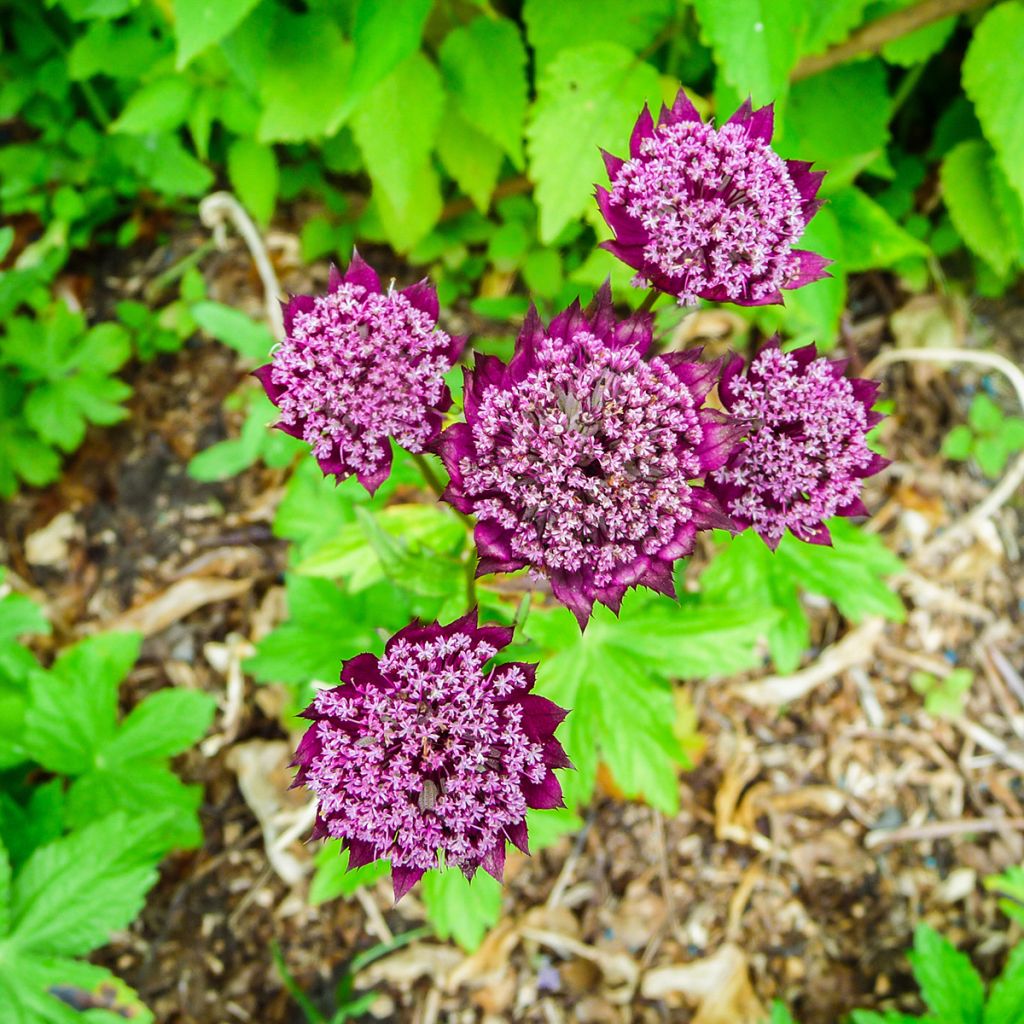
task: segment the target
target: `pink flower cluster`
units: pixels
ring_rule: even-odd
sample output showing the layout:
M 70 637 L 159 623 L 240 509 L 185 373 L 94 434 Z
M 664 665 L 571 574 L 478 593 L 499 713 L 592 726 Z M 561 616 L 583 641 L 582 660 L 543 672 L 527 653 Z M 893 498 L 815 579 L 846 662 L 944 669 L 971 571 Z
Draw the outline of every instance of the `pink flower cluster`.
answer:
M 774 125 L 771 106 L 753 112 L 748 102 L 719 130 L 704 122 L 681 89 L 672 108 L 664 108 L 656 126 L 646 106 L 632 133 L 629 161 L 604 154 L 612 189 L 597 188 L 599 207 L 616 237 L 602 245 L 638 272 L 638 284 L 648 284 L 678 297 L 680 305 L 692 305 L 700 298 L 751 305 L 782 302 L 781 290 L 798 287 L 823 277 L 828 261 L 813 253 L 792 249 L 821 203 L 815 197 L 823 175 L 801 161 L 783 161 L 769 146 Z
M 341 686 L 321 691 L 303 716 L 313 721 L 296 751 L 297 782 L 308 786 L 320 802 L 314 835 L 341 838 L 350 853 L 350 868 L 384 857 L 390 858 L 396 901 L 443 855 L 445 865 L 460 868 L 470 878 L 480 866 L 501 881 L 507 839 L 527 853 L 526 809 L 561 806 L 561 788 L 551 769 L 570 765 L 553 733 L 566 713 L 547 699 L 531 693 L 536 666 L 515 662 L 487 667 L 496 654 L 511 642 L 512 630 L 491 624 L 478 625 L 475 611 L 447 626 L 411 624 L 391 638 L 381 659 L 367 653 L 344 663 Z
M 697 529 L 729 525 L 705 492 L 690 482 L 723 465 L 739 436 L 739 427 L 702 405 L 717 376 L 719 364 L 699 362 L 699 351 L 644 359 L 651 340 L 651 318 L 645 314 L 619 322 L 613 315 L 610 291 L 605 287 L 585 313 L 576 303 L 545 328 L 534 311 L 528 318 L 507 367 L 494 357 L 478 357 L 474 369 L 466 372 L 464 395 L 465 422 L 452 425 L 443 433 L 439 450 L 452 480 L 445 497 L 461 511 L 475 515 L 480 574 L 528 567 L 549 579 L 556 596 L 570 607 L 583 627 L 596 600 L 617 609 L 628 586 L 644 585 L 674 596 L 672 562 L 691 551 Z
M 710 477 L 708 484 L 739 528 L 753 526 L 769 546 L 775 549 L 788 527 L 799 540 L 828 544 L 831 540 L 825 521 L 833 516 L 855 516 L 868 514 L 860 497 L 863 479 L 882 469 L 889 461 L 869 450 L 866 433 L 883 418 L 871 409 L 879 391 L 877 382 L 844 377 L 845 363 L 816 356 L 814 345 L 783 353 L 777 337 L 764 346 L 743 373 L 744 361 L 739 356 L 729 363 L 718 389 L 727 411 L 750 422 L 750 434 L 731 456 L 728 464 Z
M 413 453 L 423 452 L 440 433 L 442 413 L 451 406 L 451 395 L 442 377 L 457 360 L 465 341 L 437 329 L 438 303 L 435 290 L 426 280 L 401 291 L 382 292 L 378 276 L 356 253 L 344 278 L 332 266 L 329 293 L 323 296 L 297 296 L 284 306 L 286 338 L 274 352 L 271 363 L 255 371 L 270 398 L 282 413 L 278 428 L 309 443 L 325 475 L 342 479 L 354 474 L 372 494 L 389 474 L 392 458 L 389 438 Z

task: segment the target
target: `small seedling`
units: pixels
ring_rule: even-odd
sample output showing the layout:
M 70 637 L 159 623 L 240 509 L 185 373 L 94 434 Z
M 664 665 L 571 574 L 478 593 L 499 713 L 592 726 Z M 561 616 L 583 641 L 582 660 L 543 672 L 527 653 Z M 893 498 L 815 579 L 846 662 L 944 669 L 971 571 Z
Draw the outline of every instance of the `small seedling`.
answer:
M 1024 418 L 1007 415 L 987 394 L 979 393 L 973 398 L 968 415 L 968 423 L 956 426 L 947 434 L 942 447 L 942 452 L 947 458 L 960 461 L 973 457 L 986 476 L 992 477 L 1000 475 L 1011 455 L 1024 449 Z
M 945 678 L 940 678 L 930 673 L 922 671 L 914 672 L 910 678 L 911 687 L 919 694 L 923 696 L 925 711 L 934 716 L 944 718 L 954 718 L 962 715 L 970 688 L 973 682 L 973 673 L 967 669 L 961 668 L 952 670 Z

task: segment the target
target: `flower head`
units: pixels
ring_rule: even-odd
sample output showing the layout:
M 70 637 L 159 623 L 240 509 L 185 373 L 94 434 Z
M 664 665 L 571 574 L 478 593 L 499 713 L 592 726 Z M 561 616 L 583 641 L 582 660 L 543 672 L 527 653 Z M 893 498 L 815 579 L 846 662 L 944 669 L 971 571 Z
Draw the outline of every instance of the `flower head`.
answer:
M 399 291 L 382 291 L 378 275 L 355 253 L 344 277 L 332 266 L 328 294 L 320 296 L 296 295 L 284 306 L 285 340 L 274 350 L 271 363 L 255 371 L 272 402 L 282 411 L 277 428 L 309 443 L 324 473 L 342 479 L 354 474 L 372 494 L 390 473 L 392 455 L 389 438 L 413 453 L 422 452 L 439 435 L 443 412 L 451 406 L 451 395 L 442 378 L 460 355 L 464 342 L 436 328 L 438 301 L 435 289 L 425 280 Z
M 810 171 L 810 163 L 781 159 L 769 146 L 774 125 L 771 105 L 753 112 L 749 100 L 719 129 L 705 123 L 681 89 L 672 108 L 663 107 L 656 126 L 646 105 L 632 132 L 628 162 L 604 153 L 611 189 L 597 188 L 598 204 L 616 238 L 601 244 L 638 272 L 638 283 L 646 282 L 678 298 L 680 305 L 692 305 L 699 298 L 750 306 L 782 302 L 781 289 L 792 289 L 821 278 L 829 261 L 814 253 L 792 249 L 821 203 L 815 197 L 824 173 Z
M 744 359 L 735 356 L 723 375 L 718 391 L 726 410 L 751 422 L 751 432 L 724 467 L 709 477 L 708 485 L 741 529 L 752 525 L 770 547 L 775 548 L 788 528 L 802 541 L 829 544 L 831 539 L 824 520 L 836 515 L 851 516 L 868 514 L 860 496 L 863 479 L 881 470 L 889 461 L 868 448 L 866 433 L 884 417 L 872 410 L 879 386 L 878 382 L 844 377 L 846 362 L 818 357 L 813 344 L 786 354 L 775 337 L 758 352 L 743 375 Z
M 616 321 L 607 285 L 584 312 L 577 302 L 545 327 L 531 310 L 507 367 L 495 357 L 478 355 L 473 369 L 465 371 L 464 403 L 466 420 L 444 431 L 438 448 L 452 479 L 445 496 L 457 509 L 477 516 L 475 538 L 480 553 L 479 572 L 513 571 L 527 566 L 550 581 L 554 594 L 572 610 L 583 627 L 596 600 L 617 610 L 627 588 L 642 584 L 673 596 L 672 562 L 692 550 L 696 530 L 727 523 L 706 491 L 690 482 L 725 463 L 741 430 L 702 403 L 718 377 L 719 363 L 699 363 L 697 351 L 644 359 L 651 340 L 651 316 L 644 314 Z
M 314 837 L 337 837 L 348 847 L 352 868 L 382 857 L 390 858 L 396 901 L 443 855 L 446 866 L 460 868 L 470 878 L 479 866 L 501 881 L 507 839 L 527 853 L 526 809 L 561 806 L 561 789 L 552 769 L 571 766 L 553 733 L 567 712 L 532 692 L 535 665 L 510 662 L 488 668 L 487 663 L 512 640 L 512 629 L 490 624 L 478 625 L 476 611 L 448 625 L 414 623 L 397 632 L 386 645 L 384 657 L 362 654 L 344 663 L 340 686 L 320 691 L 303 716 L 313 721 L 298 747 L 296 783 L 311 788 L 319 802 Z

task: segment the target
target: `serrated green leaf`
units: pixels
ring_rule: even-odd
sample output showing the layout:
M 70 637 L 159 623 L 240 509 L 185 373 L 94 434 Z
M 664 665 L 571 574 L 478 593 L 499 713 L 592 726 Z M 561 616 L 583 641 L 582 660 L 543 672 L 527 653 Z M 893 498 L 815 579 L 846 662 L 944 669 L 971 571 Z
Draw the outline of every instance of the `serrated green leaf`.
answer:
M 855 178 L 857 174 L 884 153 L 889 136 L 889 124 L 892 102 L 889 94 L 887 73 L 884 63 L 876 58 L 843 65 L 795 83 L 790 92 L 780 124 L 775 148 L 786 157 L 814 161 L 815 166 L 828 171 L 822 186 L 825 193 L 837 191 Z M 820 219 L 818 214 L 810 225 Z
M 10 592 L 0 597 L 0 644 L 12 641 L 24 636 L 34 634 L 49 634 L 52 628 L 41 607 L 34 601 L 25 595 L 14 592 Z
M 1024 943 L 1019 943 L 1011 952 L 1002 972 L 993 984 L 984 1010 L 983 1024 L 1017 1024 L 1024 1019 Z
M 163 816 L 130 817 L 117 813 L 36 850 L 13 881 L 11 907 L 11 946 L 22 952 L 30 951 L 42 955 L 85 955 L 108 940 L 110 931 L 125 927 L 141 909 L 145 894 L 158 877 L 151 854 L 153 829 L 163 822 Z
M 1024 47 L 1024 4 L 1017 2 L 1001 3 L 988 11 L 975 29 L 962 66 L 962 80 L 965 91 L 972 102 L 986 137 L 997 154 L 1001 168 L 1020 197 L 1024 198 L 1024 122 L 1019 115 L 1024 103 L 1024 78 L 1019 57 Z
M 441 199 L 437 176 L 428 160 L 436 140 L 444 105 L 444 93 L 438 72 L 423 54 L 415 52 L 369 91 L 352 117 L 352 129 L 373 184 L 373 196 L 390 242 L 399 250 L 406 251 L 427 234 L 441 214 Z M 402 139 L 401 146 L 395 145 L 395 139 Z
M 896 222 L 885 209 L 859 189 L 851 186 L 835 193 L 830 200 L 830 207 L 837 220 L 843 243 L 842 270 L 847 273 L 872 269 L 890 267 L 910 257 L 927 257 L 928 248 Z
M 858 24 L 870 0 L 825 0 L 827 1 L 808 5 L 806 30 L 801 51 L 806 55 L 813 55 L 822 52 L 830 46 L 841 41 Z
M 751 96 L 757 106 L 776 101 L 785 95 L 789 75 L 799 56 L 807 28 L 807 5 L 798 0 L 696 0 L 694 4 L 700 22 L 702 38 L 709 44 L 724 77 L 741 96 Z
M 672 0 L 633 0 L 627 6 L 616 0 L 526 0 L 522 12 L 530 44 L 534 51 L 537 70 L 542 71 L 562 50 L 598 42 L 613 42 L 635 52 L 649 44 L 673 15 Z
M 527 133 L 530 176 L 536 186 L 534 195 L 540 211 L 539 232 L 542 243 L 550 243 L 570 221 L 580 216 L 593 200 L 594 183 L 605 179 L 599 149 L 621 154 L 627 147 L 630 132 L 645 102 L 657 103 L 662 96 L 658 72 L 648 64 L 640 62 L 622 45 L 603 42 L 561 51 L 558 59 L 542 71 Z
M 985 888 L 989 891 L 994 892 L 1003 897 L 999 903 L 1000 909 L 1010 918 L 1024 925 L 1024 867 L 1018 866 L 1012 866 L 1000 874 L 988 876 L 984 881 Z
M 576 813 L 567 807 L 540 810 L 534 809 L 527 810 L 527 827 L 530 852 L 535 853 L 554 845 L 561 837 L 574 833 L 583 827 L 583 819 Z
M 1016 253 L 1003 221 L 1002 212 L 995 200 L 989 169 L 991 151 L 983 140 L 966 140 L 953 148 L 943 160 L 940 173 L 943 199 L 955 227 L 970 249 L 988 263 L 1000 274 L 1005 274 L 1013 263 Z
M 278 11 L 270 33 L 273 49 L 260 57 L 257 64 L 260 74 L 260 93 L 263 107 L 257 131 L 259 142 L 298 142 L 330 135 L 337 129 L 339 117 L 344 108 L 353 54 L 352 46 L 343 37 L 335 21 L 326 14 L 318 12 L 298 14 L 283 9 Z
M 922 924 L 915 930 L 914 949 L 908 956 L 924 1000 L 934 1014 L 945 1024 L 982 1024 L 984 1001 L 984 987 L 979 976 L 966 955 L 958 951 L 948 940 L 926 925 Z
M 234 140 L 228 148 L 227 159 L 228 178 L 239 199 L 257 222 L 266 226 L 274 212 L 279 184 L 278 164 L 273 148 L 248 138 L 239 138 Z
M 122 720 L 119 730 L 106 749 L 105 756 L 108 763 L 115 764 L 142 758 L 162 758 L 176 756 L 198 741 L 208 729 L 216 709 L 216 701 L 211 694 L 172 688 L 158 691 L 144 699 Z
M 433 0 L 391 0 L 386 5 L 374 0 L 356 0 L 352 32 L 354 57 L 343 103 L 332 122 L 329 134 L 333 134 L 362 102 L 369 92 L 403 62 L 417 51 L 423 31 Z M 405 99 L 412 107 L 416 106 L 415 94 L 411 94 Z
M 110 131 L 141 135 L 171 131 L 178 127 L 185 121 L 193 95 L 194 87 L 190 81 L 180 76 L 170 76 L 149 82 L 132 95 L 121 114 L 110 126 Z
M 455 181 L 462 191 L 466 193 L 481 213 L 487 213 L 503 160 L 502 151 L 497 144 L 481 134 L 466 121 L 453 109 L 449 106 L 442 121 L 437 141 L 437 152 L 445 170 Z
M 118 686 L 137 659 L 142 637 L 135 633 L 106 633 L 87 638 L 61 653 L 50 672 L 36 671 L 31 680 L 31 699 L 25 722 L 25 744 L 32 757 L 46 768 L 63 774 L 78 775 L 87 772 L 93 765 L 96 752 L 112 738 L 116 728 Z
M 64 808 L 64 781 L 58 777 L 47 782 L 30 786 L 28 800 L 21 804 L 6 792 L 0 792 L 0 841 L 6 847 L 12 867 L 16 872 L 37 848 L 58 838 L 63 834 Z
M 177 67 L 180 71 L 207 48 L 229 35 L 247 16 L 257 4 L 259 0 L 233 0 L 229 3 L 210 2 L 210 0 L 174 0 L 175 34 L 177 45 Z
M 478 870 L 470 882 L 459 869 L 432 869 L 423 875 L 420 885 L 420 893 L 428 918 L 440 939 L 452 938 L 468 952 L 478 948 L 488 930 L 496 924 L 500 916 L 502 893 L 500 884 L 483 870 Z
M 911 67 L 928 59 L 943 48 L 955 29 L 959 17 L 955 15 L 934 21 L 919 28 L 889 41 L 882 47 L 882 55 L 889 62 L 905 67 Z
M 499 146 L 519 169 L 523 166 L 522 139 L 527 102 L 526 53 L 516 24 L 508 19 L 479 16 L 468 25 L 455 28 L 445 39 L 439 51 L 439 61 L 447 89 L 460 116 L 478 132 Z

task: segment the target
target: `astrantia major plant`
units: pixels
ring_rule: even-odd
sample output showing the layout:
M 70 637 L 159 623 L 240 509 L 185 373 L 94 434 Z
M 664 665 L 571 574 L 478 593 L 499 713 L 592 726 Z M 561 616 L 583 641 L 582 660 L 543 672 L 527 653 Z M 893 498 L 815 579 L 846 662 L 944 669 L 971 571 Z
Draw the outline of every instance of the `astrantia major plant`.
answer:
M 435 289 L 425 280 L 401 290 L 382 290 L 378 275 L 356 252 L 344 277 L 332 266 L 328 292 L 325 296 L 296 296 L 284 305 L 285 339 L 273 354 L 271 363 L 255 371 L 272 402 L 282 411 L 278 428 L 309 443 L 323 472 L 340 480 L 354 474 L 372 494 L 390 473 L 392 457 L 389 438 L 413 453 L 421 453 L 440 433 L 442 414 L 451 406 L 451 395 L 442 377 L 458 358 L 465 341 L 437 329 L 438 301 Z
M 719 130 L 704 122 L 682 89 L 671 108 L 663 107 L 656 125 L 646 105 L 632 132 L 628 161 L 604 154 L 612 189 L 597 188 L 598 204 L 616 238 L 601 245 L 637 271 L 638 285 L 648 284 L 677 297 L 680 305 L 693 305 L 700 298 L 749 306 L 782 302 L 782 289 L 793 289 L 821 278 L 829 261 L 814 253 L 793 248 L 822 202 L 815 197 L 824 173 L 811 171 L 809 162 L 783 160 L 770 148 L 774 117 L 771 105 L 754 111 L 748 101 Z
M 644 585 L 673 597 L 673 561 L 692 552 L 696 530 L 730 525 L 706 491 L 690 482 L 725 464 L 743 428 L 703 405 L 720 371 L 718 362 L 700 362 L 700 350 L 646 358 L 652 339 L 650 314 L 640 314 L 621 321 L 614 316 L 610 290 L 605 286 L 585 312 L 576 303 L 545 327 L 534 310 L 527 319 L 508 366 L 494 357 L 478 356 L 474 368 L 465 372 L 464 421 L 446 429 L 439 450 L 452 481 L 444 495 L 459 511 L 475 514 L 480 573 L 512 571 L 528 566 L 548 582 L 584 627 L 596 600 L 617 610 L 628 587 Z
M 619 319 L 607 283 L 585 310 L 577 301 L 546 324 L 532 307 L 508 361 L 480 353 L 465 371 L 462 411 L 439 430 L 451 400 L 442 378 L 463 347 L 437 327 L 437 295 L 426 281 L 402 292 L 382 291 L 376 274 L 356 255 L 344 278 L 332 271 L 328 296 L 294 298 L 286 308 L 287 339 L 258 375 L 281 413 L 281 428 L 308 441 L 324 473 L 357 478 L 373 492 L 390 473 L 390 438 L 415 454 L 436 454 L 448 472 L 447 487 L 423 464 L 424 479 L 471 524 L 477 551 L 467 567 L 469 610 L 449 625 L 412 623 L 391 637 L 381 658 L 368 652 L 344 662 L 340 686 L 321 691 L 304 715 L 312 721 L 297 751 L 297 783 L 310 787 L 319 802 L 315 836 L 340 839 L 354 868 L 381 858 L 390 859 L 396 899 L 435 865 L 502 877 L 507 841 L 527 852 L 526 810 L 560 806 L 561 789 L 553 770 L 572 766 L 555 732 L 566 712 L 532 691 L 536 665 L 492 661 L 513 639 L 512 627 L 479 622 L 473 578 L 529 569 L 525 585 L 568 606 L 583 631 L 599 602 L 618 614 L 627 589 L 644 586 L 675 599 L 675 562 L 693 552 L 699 530 L 754 528 L 772 550 L 788 528 L 798 540 L 828 544 L 827 517 L 863 515 L 862 480 L 886 464 L 866 444 L 877 384 L 844 377 L 845 364 L 816 357 L 813 346 L 788 354 L 773 340 L 751 359 L 703 359 L 701 349 L 659 352 L 649 309 Z M 782 292 L 825 276 L 825 258 L 793 248 L 820 204 L 816 194 L 822 175 L 803 162 L 782 160 L 771 148 L 772 112 L 745 104 L 720 130 L 703 123 L 683 92 L 655 125 L 646 107 L 633 132 L 629 161 L 605 157 L 613 187 L 596 191 L 600 207 L 617 236 L 607 247 L 656 288 L 689 305 L 700 298 L 756 305 L 782 301 Z M 574 736 L 574 760 L 590 765 L 593 757 Z
M 545 698 L 531 693 L 536 666 L 524 663 L 490 664 L 495 655 L 511 642 L 513 629 L 491 624 L 479 625 L 475 611 L 448 625 L 414 623 L 392 636 L 381 659 L 366 653 L 344 663 L 341 686 L 321 691 L 303 715 L 312 721 L 297 751 L 297 781 L 314 791 L 319 803 L 314 836 L 342 839 L 353 869 L 385 856 L 390 859 L 396 901 L 443 855 L 444 866 L 459 868 L 470 878 L 480 866 L 501 881 L 507 840 L 528 853 L 526 810 L 561 806 L 563 794 L 552 769 L 570 767 L 554 732 L 566 712 Z

